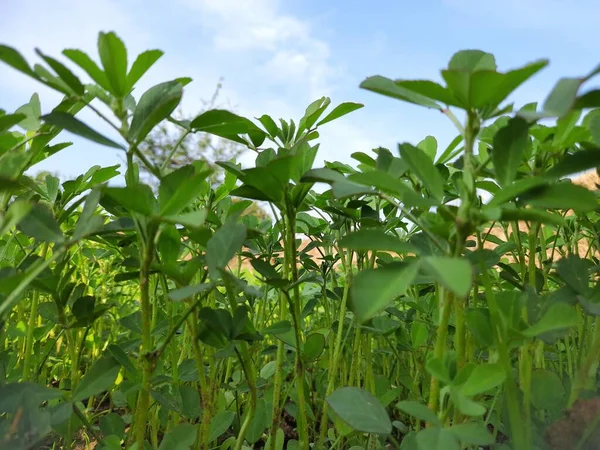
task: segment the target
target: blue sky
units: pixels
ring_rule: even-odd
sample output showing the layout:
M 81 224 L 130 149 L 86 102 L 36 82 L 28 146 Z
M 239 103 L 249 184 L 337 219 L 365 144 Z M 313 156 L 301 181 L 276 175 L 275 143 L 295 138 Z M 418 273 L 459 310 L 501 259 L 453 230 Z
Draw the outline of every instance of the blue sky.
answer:
M 550 58 L 551 65 L 518 90 L 512 99 L 519 105 L 532 101 L 542 102 L 559 77 L 583 75 L 600 62 L 594 33 L 600 12 L 600 2 L 589 0 L 426 0 L 418 2 L 383 0 L 362 1 L 270 0 L 97 0 L 90 2 L 77 0 L 1 2 L 0 7 L 3 25 L 0 29 L 0 42 L 17 48 L 31 61 L 39 61 L 32 50 L 36 47 L 64 61 L 60 52 L 65 48 L 80 48 L 97 60 L 96 43 L 98 31 L 115 31 L 128 45 L 130 63 L 139 52 L 155 47 L 166 53 L 150 71 L 139 88 L 144 90 L 153 84 L 181 76 L 191 76 L 195 81 L 186 88 L 183 106 L 186 113 L 196 113 L 202 106 L 201 99 L 209 99 L 220 77 L 225 78 L 221 100 L 240 114 L 256 118 L 264 113 L 277 117 L 299 119 L 309 102 L 324 95 L 331 97 L 334 104 L 345 101 L 364 102 L 365 108 L 323 128 L 318 165 L 325 159 L 351 162 L 350 153 L 385 146 L 394 151 L 398 141 L 416 143 L 429 134 L 436 136 L 442 148 L 455 136 L 454 128 L 441 114 L 361 90 L 357 87 L 365 77 L 378 74 L 393 78 L 418 78 L 439 79 L 439 72 L 456 50 L 475 48 L 493 53 L 501 71 L 514 68 L 540 58 Z M 110 165 L 122 162 L 119 153 L 63 133 L 58 139 L 73 141 L 74 145 L 35 167 L 60 173 L 63 180 L 78 175 L 94 164 Z M 33 92 L 40 93 L 43 112 L 47 112 L 59 102 L 60 96 L 6 66 L 0 64 L 0 108 L 11 111 L 26 103 Z M 86 111 L 79 117 L 109 136 L 112 131 Z

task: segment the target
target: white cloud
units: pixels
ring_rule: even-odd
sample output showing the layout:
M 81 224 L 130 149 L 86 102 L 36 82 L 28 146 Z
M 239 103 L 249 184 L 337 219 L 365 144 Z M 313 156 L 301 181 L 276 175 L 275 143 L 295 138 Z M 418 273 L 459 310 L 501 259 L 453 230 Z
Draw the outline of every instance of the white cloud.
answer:
M 131 64 L 135 55 L 149 48 L 160 48 L 166 53 L 144 78 L 135 95 L 158 82 L 180 76 L 191 76 L 195 81 L 186 88 L 183 107 L 186 114 L 195 113 L 203 107 L 199 100 L 209 98 L 220 75 L 226 75 L 220 102 L 251 118 L 267 113 L 273 117 L 298 120 L 310 102 L 325 95 L 330 97 L 340 87 L 357 84 L 356 79 L 348 84 L 345 72 L 338 67 L 329 43 L 318 37 L 310 20 L 287 14 L 283 0 L 178 0 L 179 4 L 168 6 L 158 1 L 128 0 L 96 0 L 93 7 L 78 0 L 59 0 L 49 3 L 25 0 L 6 13 L 5 27 L 0 28 L 0 42 L 16 47 L 31 62 L 40 60 L 32 51 L 37 46 L 50 55 L 67 62 L 60 52 L 65 48 L 80 48 L 98 61 L 96 44 L 99 31 L 115 31 L 126 43 Z M 326 126 L 322 133 L 320 159 L 348 159 L 353 151 L 367 151 L 381 144 L 366 122 L 360 127 L 349 125 L 354 122 L 345 118 Z M 75 141 L 75 145 L 39 165 L 39 169 L 57 170 L 69 177 L 82 173 L 92 164 L 108 165 L 122 163 L 116 152 L 64 133 L 59 139 Z M 4 99 L 0 107 L 15 108 L 27 101 L 32 92 L 40 92 L 44 113 L 60 100 L 60 95 L 0 63 L 0 98 Z M 88 124 L 112 137 L 112 130 L 88 112 L 80 116 Z M 242 161 L 249 162 L 255 158 L 249 151 Z M 353 98 L 342 98 L 334 104 Z M 157 29 L 156 24 L 165 24 Z
M 51 56 L 64 60 L 59 53 L 66 48 L 80 48 L 95 56 L 98 31 L 120 30 L 119 34 L 126 42 L 131 52 L 144 47 L 150 38 L 150 30 L 145 30 L 137 26 L 135 20 L 118 0 L 95 0 L 93 6 L 85 2 L 69 0 L 55 0 L 51 2 L 41 2 L 34 0 L 24 0 L 10 7 L 10 14 L 4 12 L 3 25 L 0 29 L 0 42 L 17 48 L 30 62 L 39 62 L 39 57 L 33 52 L 36 47 Z M 41 91 L 39 83 L 2 64 L 0 68 L 0 78 L 3 82 L 2 88 L 17 89 L 28 94 L 34 90 Z M 133 6 L 141 2 L 139 0 L 129 0 L 128 5 Z M 58 99 L 58 94 L 54 94 L 53 98 Z
M 260 55 L 263 62 L 254 68 L 264 81 L 277 86 L 283 86 L 289 89 L 295 87 L 296 94 L 302 93 L 305 99 L 313 100 L 323 95 L 329 95 L 335 88 L 335 78 L 341 75 L 332 62 L 329 45 L 324 41 L 314 37 L 314 31 L 309 22 L 288 14 L 282 11 L 283 2 L 276 0 L 179 0 L 187 7 L 201 13 L 198 18 L 201 24 L 212 32 L 215 49 L 219 51 L 241 54 L 253 51 Z

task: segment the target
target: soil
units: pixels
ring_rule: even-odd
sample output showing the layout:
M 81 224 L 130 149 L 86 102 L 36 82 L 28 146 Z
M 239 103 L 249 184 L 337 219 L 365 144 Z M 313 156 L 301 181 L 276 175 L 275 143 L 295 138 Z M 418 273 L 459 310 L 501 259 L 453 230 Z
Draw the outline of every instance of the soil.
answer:
M 595 450 L 600 449 L 600 397 L 596 397 L 588 400 L 578 400 L 571 409 L 567 410 L 563 417 L 548 427 L 545 433 L 544 438 L 547 444 L 549 450 L 568 450 L 579 448 L 582 450 Z M 577 447 L 582 439 L 584 441 L 582 446 Z

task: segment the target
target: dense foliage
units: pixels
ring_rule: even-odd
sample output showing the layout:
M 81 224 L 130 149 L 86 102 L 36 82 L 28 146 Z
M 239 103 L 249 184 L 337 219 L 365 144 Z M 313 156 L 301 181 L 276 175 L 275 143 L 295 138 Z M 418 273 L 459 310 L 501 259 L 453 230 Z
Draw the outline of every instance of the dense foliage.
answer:
M 505 101 L 516 88 L 547 65 L 541 60 L 507 72 L 498 71 L 493 55 L 475 50 L 457 52 L 442 73 L 445 86 L 428 80 L 394 80 L 380 76 L 366 78 L 361 88 L 443 113 L 457 126 L 458 137 L 444 150 L 431 135 L 417 143 L 353 154 L 356 167 L 334 161 L 313 169 L 320 128 L 363 106 L 345 102 L 330 109 L 330 99 L 322 98 L 309 105 L 300 120 L 248 119 L 222 109 L 208 109 L 190 121 L 173 118 L 189 78 L 160 83 L 138 96 L 134 86 L 163 54 L 158 50 L 143 52 L 129 65 L 125 44 L 113 33 L 99 33 L 99 64 L 79 49 L 63 51 L 74 70 L 38 50 L 45 65 L 32 66 L 12 47 L 0 46 L 0 61 L 65 95 L 62 103 L 43 116 L 38 96 L 13 113 L 0 112 L 0 449 L 63 448 L 94 442 L 99 449 L 366 449 L 449 450 L 479 447 L 522 450 L 537 448 L 598 448 L 600 319 L 598 195 L 566 178 L 600 164 L 600 90 L 581 91 L 600 68 L 582 77 L 560 79 L 540 109 L 535 102 L 516 109 Z M 177 168 L 145 156 L 149 138 L 168 121 L 183 137 L 206 133 L 256 151 L 255 166 L 246 169 L 232 161 L 217 162 L 226 171 L 221 184 L 211 183 L 211 167 L 201 159 Z M 23 175 L 34 165 L 70 145 L 55 139 L 63 130 L 124 152 L 126 167 L 98 167 L 62 184 L 52 175 L 36 179 Z M 112 137 L 104 136 L 75 117 L 86 107 L 112 127 Z M 274 220 L 244 213 L 256 200 L 271 204 Z M 156 190 L 139 180 L 142 169 L 153 176 Z M 123 169 L 126 186 L 107 185 Z M 539 124 L 540 119 L 557 119 L 552 126 Z

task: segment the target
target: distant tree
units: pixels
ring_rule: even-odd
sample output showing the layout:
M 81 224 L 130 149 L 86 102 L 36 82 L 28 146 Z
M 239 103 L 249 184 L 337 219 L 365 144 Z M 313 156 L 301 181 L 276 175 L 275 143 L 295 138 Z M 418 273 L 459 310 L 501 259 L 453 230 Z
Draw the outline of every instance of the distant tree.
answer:
M 252 202 L 252 204 L 244 211 L 243 215 L 252 215 L 256 217 L 261 221 L 272 218 L 262 206 L 256 202 Z M 232 198 L 232 202 L 239 202 L 241 199 L 236 198 Z
M 184 135 L 183 130 L 170 122 L 164 122 L 159 126 L 155 128 L 140 147 L 140 150 L 149 161 L 158 166 L 162 166 L 168 158 L 166 165 L 168 172 L 198 160 L 204 160 L 213 170 L 211 180 L 215 185 L 223 180 L 223 170 L 214 163 L 220 160 L 228 160 L 239 157 L 243 152 L 245 148 L 239 144 L 204 133 L 196 134 L 190 134 L 181 140 Z M 190 120 L 208 109 L 224 108 L 216 103 L 223 85 L 220 80 L 210 101 L 202 100 L 203 108 L 191 117 L 185 117 L 179 108 L 177 120 Z M 151 179 L 150 174 L 144 167 L 140 167 L 141 174 L 144 178 Z M 151 185 L 155 183 L 149 180 Z
M 35 181 L 39 183 L 45 183 L 47 175 L 53 176 L 60 179 L 59 173 L 44 170 L 40 170 L 42 171 L 37 172 L 30 177 Z
M 149 161 L 160 168 L 168 158 L 166 166 L 168 172 L 198 160 L 204 160 L 213 170 L 210 179 L 211 183 L 216 186 L 222 183 L 224 175 L 223 169 L 214 163 L 218 161 L 225 161 L 237 158 L 242 154 L 245 149 L 241 144 L 204 133 L 198 134 L 190 134 L 181 140 L 184 135 L 183 130 L 170 122 L 164 122 L 159 126 L 155 128 L 140 146 L 140 150 Z M 222 86 L 222 81 L 219 81 L 210 101 L 202 100 L 203 108 L 191 117 L 185 117 L 179 109 L 177 120 L 190 120 L 205 111 L 216 108 L 229 109 L 217 104 L 218 99 Z M 261 220 L 271 217 L 258 203 L 254 202 L 251 206 L 247 208 L 244 214 L 252 214 Z M 144 166 L 140 166 L 140 174 L 151 185 L 156 188 L 156 180 Z

